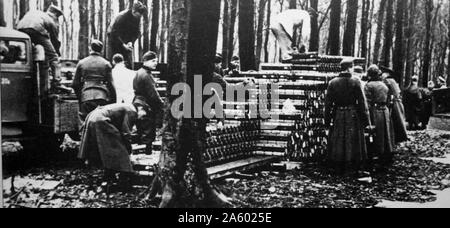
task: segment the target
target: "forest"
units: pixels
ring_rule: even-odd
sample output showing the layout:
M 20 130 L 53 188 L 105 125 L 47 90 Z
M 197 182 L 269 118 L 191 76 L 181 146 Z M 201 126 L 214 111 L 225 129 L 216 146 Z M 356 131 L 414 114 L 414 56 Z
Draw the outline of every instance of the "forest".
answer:
M 413 75 L 418 75 L 422 85 L 426 86 L 427 82 L 442 76 L 450 82 L 450 77 L 447 77 L 450 67 L 449 51 L 450 47 L 450 5 L 448 1 L 438 0 L 257 0 L 253 2 L 245 0 L 221 0 L 217 46 L 216 50 L 224 56 L 224 69 L 233 55 L 239 55 L 241 59 L 241 70 L 257 70 L 260 62 L 279 62 L 279 54 L 276 40 L 270 30 L 271 19 L 282 11 L 289 9 L 304 9 L 311 13 L 311 30 L 310 51 L 317 51 L 322 54 L 352 56 L 366 58 L 368 65 L 373 63 L 392 68 L 400 75 L 400 81 L 403 88 L 408 86 Z M 61 22 L 60 37 L 63 44 L 62 59 L 76 60 L 87 56 L 89 40 L 94 38 L 104 40 L 108 26 L 117 14 L 131 6 L 134 0 L 84 0 L 13 0 L 9 1 L 0 1 L 1 22 L 8 27 L 15 27 L 22 16 L 29 10 L 44 10 L 51 4 L 59 6 L 64 12 L 64 18 Z M 168 49 L 169 25 L 174 3 L 170 0 L 141 0 L 148 8 L 148 13 L 143 17 L 142 28 L 142 35 L 135 47 L 135 56 L 138 60 L 145 50 L 155 50 L 163 63 L 168 61 Z

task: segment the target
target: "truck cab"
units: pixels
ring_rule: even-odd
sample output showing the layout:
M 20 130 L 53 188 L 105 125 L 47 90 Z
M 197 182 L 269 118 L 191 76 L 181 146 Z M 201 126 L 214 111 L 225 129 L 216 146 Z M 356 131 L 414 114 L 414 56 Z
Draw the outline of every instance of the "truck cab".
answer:
M 66 133 L 78 133 L 78 103 L 74 94 L 65 92 L 59 92 L 53 89 L 48 76 L 48 67 L 45 62 L 45 55 L 43 47 L 39 45 L 33 46 L 30 38 L 27 34 L 8 28 L 0 27 L 0 65 L 1 87 L 1 105 L 2 141 L 37 139 L 45 144 L 40 146 L 58 145 Z

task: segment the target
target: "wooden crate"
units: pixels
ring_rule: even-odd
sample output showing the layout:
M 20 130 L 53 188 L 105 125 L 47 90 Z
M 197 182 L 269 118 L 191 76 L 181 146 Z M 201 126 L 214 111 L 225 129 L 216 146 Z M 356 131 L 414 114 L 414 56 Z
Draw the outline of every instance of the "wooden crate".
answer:
M 79 110 L 79 105 L 77 100 L 67 100 L 56 98 L 53 103 L 54 107 L 53 109 L 54 113 L 54 133 L 58 134 L 71 132 L 75 132 L 79 130 L 79 120 L 78 116 Z

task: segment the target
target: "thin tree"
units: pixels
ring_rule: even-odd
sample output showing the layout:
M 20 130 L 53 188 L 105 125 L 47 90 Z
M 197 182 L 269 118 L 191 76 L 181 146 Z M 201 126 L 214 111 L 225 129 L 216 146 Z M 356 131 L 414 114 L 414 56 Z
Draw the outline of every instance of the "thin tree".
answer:
M 22 19 L 25 14 L 30 10 L 29 7 L 29 1 L 27 0 L 20 0 L 20 14 L 19 18 Z
M 368 39 L 369 15 L 371 6 L 370 4 L 370 0 L 363 0 L 362 18 L 361 25 L 361 57 L 366 58 L 367 58 L 368 48 Z
M 150 50 L 156 51 L 157 49 L 157 39 L 159 24 L 159 20 L 160 4 L 160 0 L 153 0 L 152 3 L 152 20 L 151 24 L 150 41 Z
M 119 11 L 122 11 L 126 9 L 126 5 L 125 0 L 119 0 Z
M 449 16 L 448 21 L 449 19 L 448 24 L 448 45 L 449 53 L 447 59 L 448 57 L 447 70 L 447 85 L 449 85 L 450 87 L 450 5 L 449 7 L 449 13 L 448 11 Z
M 206 121 L 199 119 L 176 119 L 167 107 L 164 123 L 162 153 L 158 173 L 154 186 L 160 185 L 164 191 L 160 207 L 164 208 L 173 207 L 219 207 L 220 196 L 211 186 L 202 158 L 205 148 Z M 201 0 L 173 0 L 172 15 L 170 25 L 168 58 L 170 73 L 169 88 L 179 82 L 186 82 L 189 86 L 193 81 L 194 74 L 202 75 L 205 82 L 209 81 L 213 71 L 213 59 L 215 52 L 218 30 L 218 25 L 220 10 L 220 0 L 205 1 Z M 169 95 L 169 108 L 177 98 Z M 192 173 L 195 175 L 185 175 L 187 170 Z M 193 188 L 199 192 L 192 192 Z
M 398 77 L 397 79 L 403 89 L 404 73 L 404 39 L 403 41 L 404 35 L 404 10 L 406 7 L 406 1 L 397 1 L 396 14 L 396 28 L 395 49 L 393 59 L 394 71 L 397 73 Z
M 297 0 L 289 0 L 289 9 L 297 9 Z
M 348 0 L 347 3 L 347 20 L 343 41 L 343 55 L 346 56 L 352 56 L 354 55 L 355 43 L 356 29 L 358 10 L 358 0 Z
M 383 29 L 384 19 L 386 4 L 387 0 L 381 0 L 380 5 L 378 12 L 377 28 L 376 32 L 374 48 L 373 55 L 373 60 L 372 60 L 374 64 L 378 64 L 379 60 L 380 51 L 381 47 L 381 38 Z
M 341 14 L 341 0 L 331 0 L 331 8 L 330 23 L 328 40 L 327 53 L 331 55 L 339 55 L 340 47 L 340 36 Z
M 264 27 L 265 9 L 267 1 L 268 0 L 259 0 L 259 4 L 258 8 L 259 12 L 258 17 L 257 31 L 256 34 L 257 39 L 256 44 L 256 62 L 257 66 L 259 66 L 261 62 L 261 58 L 263 42 L 263 31 Z
M 229 42 L 230 32 L 230 25 L 231 21 L 230 14 L 230 0 L 224 0 L 223 3 L 224 6 L 223 11 L 223 18 L 222 37 L 222 41 L 223 39 L 222 46 L 222 55 L 223 59 L 222 64 L 224 68 L 228 68 L 229 63 L 228 61 L 230 53 L 230 47 L 228 46 Z
M 104 40 L 104 10 L 103 12 L 104 6 L 104 2 L 105 1 L 101 0 L 99 2 L 99 9 L 102 9 L 101 12 L 98 13 L 98 39 L 100 40 Z
M 417 9 L 417 4 L 418 0 L 411 0 L 409 4 L 409 7 L 407 11 L 408 15 L 408 24 L 406 34 L 407 43 L 406 44 L 406 65 L 405 70 L 406 68 L 405 79 L 405 86 L 409 86 L 412 77 L 414 73 L 414 65 L 416 53 L 413 51 L 413 47 L 416 42 L 415 32 L 416 30 L 415 21 Z
M 91 39 L 97 39 L 96 22 L 95 17 L 96 19 L 96 7 L 95 0 L 89 0 L 89 13 L 90 31 L 90 35 Z
M 422 85 L 426 88 L 428 83 L 429 77 L 429 73 L 432 55 L 431 45 L 432 27 L 433 12 L 434 6 L 433 0 L 426 0 L 425 5 L 425 34 L 425 41 L 423 45 L 424 55 L 422 66 Z
M 229 29 L 230 30 L 229 35 L 228 43 L 229 51 L 228 61 L 227 62 L 229 63 L 234 54 L 235 30 L 237 14 L 238 7 L 237 0 L 231 0 L 230 3 L 230 19 L 231 17 Z
M 266 0 L 268 1 L 267 3 L 266 22 L 265 36 L 264 47 L 264 52 L 265 50 L 264 57 L 265 57 L 264 60 L 266 63 L 269 62 L 269 47 L 268 43 L 269 43 L 270 34 L 271 30 L 270 31 L 271 19 L 271 15 L 272 1 L 270 0 Z
M 239 52 L 241 63 L 241 70 L 243 71 L 256 70 L 255 51 L 255 40 L 254 17 L 254 1 L 245 1 L 241 0 L 239 3 Z
M 79 21 L 80 27 L 79 32 L 79 36 L 78 41 L 79 39 L 79 48 L 78 59 L 82 59 L 89 55 L 89 47 L 88 49 L 89 44 L 89 11 L 88 13 L 89 2 L 87 1 L 79 1 Z
M 0 1 L 0 12 L 3 12 L 0 15 L 0 26 L 6 27 L 7 26 L 4 16 L 4 5 L 3 1 Z
M 318 22 L 318 18 L 319 14 L 318 9 L 318 0 L 310 0 L 311 23 L 311 31 L 310 46 L 309 51 L 313 51 L 314 52 L 319 50 L 319 40 L 320 42 L 319 34 L 320 32 Z
M 393 40 L 393 19 L 394 21 L 393 14 L 394 0 L 388 0 L 388 3 L 386 13 L 386 17 L 385 34 L 384 38 L 383 55 L 383 61 L 384 66 L 389 67 L 391 66 L 391 51 Z
M 149 11 L 146 11 L 148 12 L 144 14 L 143 19 L 143 48 L 142 52 L 145 52 L 149 50 L 150 44 L 150 26 Z M 148 9 L 148 0 L 142 0 L 142 2 Z M 142 55 L 143 54 L 139 55 L 142 56 Z

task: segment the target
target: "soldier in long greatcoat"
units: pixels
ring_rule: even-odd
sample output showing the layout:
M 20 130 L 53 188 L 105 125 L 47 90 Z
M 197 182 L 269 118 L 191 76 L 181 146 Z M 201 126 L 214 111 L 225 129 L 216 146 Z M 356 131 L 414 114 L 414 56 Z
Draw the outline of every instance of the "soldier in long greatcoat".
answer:
M 141 17 L 147 12 L 147 8 L 140 2 L 135 2 L 132 8 L 122 12 L 117 16 L 108 29 L 107 37 L 108 39 L 106 52 L 108 59 L 112 59 L 115 54 L 120 54 L 124 57 L 125 63 L 127 68 L 134 70 L 134 66 L 133 55 L 134 44 L 141 35 L 140 28 L 141 30 Z
M 391 113 L 391 117 L 393 128 L 393 138 L 395 144 L 407 141 L 408 140 L 406 123 L 405 110 L 403 103 L 400 86 L 394 78 L 393 75 L 394 72 L 387 69 L 385 74 L 384 72 L 382 77 L 384 82 L 388 87 L 390 92 L 389 93 L 391 98 L 391 102 L 389 106 Z
M 105 178 L 109 181 L 113 181 L 115 174 L 119 173 L 123 175 L 122 181 L 124 185 L 130 184 L 128 177 L 133 173 L 133 169 L 130 159 L 130 155 L 132 151 L 132 131 L 133 127 L 146 113 L 144 109 L 139 105 L 125 104 L 112 104 L 105 106 L 99 107 L 88 115 L 82 129 L 81 143 L 78 158 L 88 161 L 91 166 L 105 169 Z
M 376 65 L 372 65 L 368 71 L 369 81 L 365 87 L 365 93 L 370 111 L 371 121 L 374 125 L 376 129 L 376 133 L 373 144 L 369 149 L 369 157 L 374 158 L 379 158 L 384 165 L 392 160 L 394 147 L 393 142 L 393 128 L 391 120 L 390 111 L 388 105 L 390 102 L 390 91 L 387 85 L 383 82 L 381 72 Z
M 325 120 L 327 125 L 330 126 L 330 134 L 328 160 L 333 164 L 337 172 L 341 173 L 345 171 L 354 171 L 359 168 L 368 160 L 364 131 L 365 127 L 369 125 L 369 114 L 366 101 L 359 78 L 353 76 L 350 70 L 353 66 L 353 60 L 347 59 L 341 62 L 342 72 L 339 76 L 331 81 L 327 91 L 325 111 Z

